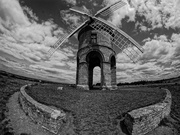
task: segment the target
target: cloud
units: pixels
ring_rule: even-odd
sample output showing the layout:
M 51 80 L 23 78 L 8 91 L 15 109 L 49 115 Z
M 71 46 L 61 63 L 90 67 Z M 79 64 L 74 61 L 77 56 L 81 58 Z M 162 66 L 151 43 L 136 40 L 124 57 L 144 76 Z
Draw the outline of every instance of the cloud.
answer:
M 172 60 L 175 50 L 178 46 L 176 45 L 173 47 L 172 45 L 173 43 L 167 41 L 167 38 L 163 35 L 159 37 L 157 38 L 159 39 L 153 39 L 149 41 L 147 41 L 143 47 L 144 49 L 144 53 L 141 59 L 143 61 L 141 62 L 148 61 L 152 61 L 152 60 L 164 62 L 164 63 L 166 62 L 170 62 L 168 61 Z
M 62 10 L 60 13 L 62 18 L 65 22 L 66 24 L 70 26 L 70 28 L 74 28 L 73 27 L 75 28 L 80 25 L 81 21 L 81 17 L 78 15 L 80 14 L 76 15 L 72 13 L 68 10 Z
M 134 21 L 135 17 L 135 10 L 133 7 L 132 9 L 130 5 L 129 5 L 127 0 L 124 0 L 125 3 L 127 3 L 126 5 L 120 8 L 114 12 L 113 13 L 111 17 L 110 15 L 109 21 L 111 21 L 114 25 L 119 26 L 121 25 L 121 20 L 127 16 L 129 17 L 129 21 Z M 104 2 L 104 5 L 108 6 L 106 5 L 110 5 L 120 0 L 104 0 L 103 4 Z
M 93 70 L 93 84 L 100 83 L 101 77 L 101 71 L 100 67 L 95 67 Z
M 30 24 L 28 18 L 25 16 L 24 15 L 23 11 L 19 3 L 15 0 L 0 0 L 0 10 L 1 26 L 2 24 L 5 28 L 10 29 L 11 29 L 17 25 L 24 25 L 22 26 L 26 25 L 26 26 Z
M 59 50 L 56 51 L 49 61 L 44 61 L 43 59 L 47 54 L 50 47 L 52 45 L 58 40 L 58 37 L 62 36 L 67 32 L 62 28 L 60 27 L 51 20 L 44 21 L 40 23 L 37 16 L 33 12 L 30 8 L 26 7 L 21 7 L 18 1 L 14 0 L 0 0 L 0 30 L 2 33 L 0 37 L 1 38 L 0 43 L 1 47 L 0 48 L 1 51 L 9 55 L 9 60 L 4 63 L 7 67 L 14 67 L 14 69 L 21 70 L 24 72 L 35 74 L 38 76 L 43 76 L 45 79 L 48 76 L 53 76 L 57 78 L 64 78 L 70 82 L 69 80 L 73 80 L 70 74 L 75 74 L 75 64 L 76 63 L 72 62 L 67 65 L 67 61 L 69 60 L 69 57 L 75 57 L 74 53 L 70 47 Z M 53 68 L 53 65 L 59 65 L 66 67 L 63 69 L 57 69 Z M 69 16 L 71 21 L 76 19 Z M 56 74 L 57 73 L 63 73 L 65 76 Z M 25 61 L 23 64 L 19 61 L 21 60 Z M 39 65 L 36 68 L 31 65 Z M 42 67 L 46 65 L 47 69 Z M 10 61 L 14 59 L 15 57 L 15 61 Z M 29 64 L 25 66 L 28 62 Z
M 76 5 L 77 4 L 76 0 L 64 0 L 69 4 Z
M 36 16 L 37 15 L 33 13 L 32 9 L 28 8 L 30 7 L 25 6 L 21 8 L 23 9 L 23 11 L 26 15 L 26 16 L 31 19 L 28 20 L 33 21 L 38 21 L 40 19 Z
M 144 52 L 142 56 L 137 63 L 133 63 L 129 60 L 127 59 L 129 58 L 122 53 L 117 54 L 117 65 L 116 63 L 117 71 L 117 76 L 118 80 L 123 81 L 127 81 L 150 80 L 156 80 L 180 75 L 180 72 L 178 72 L 180 68 L 180 40 L 180 34 L 172 34 L 172 35 L 169 40 L 166 35 L 154 36 L 153 40 L 150 38 L 144 39 L 144 44 L 143 46 Z M 126 78 L 125 80 L 123 79 Z
M 152 28 L 150 29 L 160 28 L 164 27 L 168 29 L 171 28 L 176 29 L 174 28 L 179 28 L 180 10 L 178 6 L 178 1 L 176 0 L 161 0 L 160 2 L 154 1 L 156 0 L 152 1 L 148 0 L 148 1 L 137 0 L 133 2 L 133 5 L 136 10 L 138 13 L 138 15 L 145 17 L 147 22 L 151 25 Z
M 173 46 L 176 46 L 175 53 L 174 52 L 174 57 L 179 59 L 180 55 L 180 34 L 173 34 L 171 38 L 171 39 L 174 43 Z
M 128 4 L 123 7 L 119 9 L 112 14 L 109 19 L 113 24 L 117 26 L 121 26 L 121 21 L 126 17 L 130 18 L 129 19 L 128 21 L 133 21 L 137 23 L 136 25 L 143 31 L 151 30 L 156 28 L 160 28 L 164 27 L 168 29 L 170 28 L 177 29 L 175 28 L 180 28 L 180 10 L 178 5 L 180 5 L 180 2 L 177 0 L 162 0 L 158 2 L 159 1 L 153 0 L 135 0 L 131 1 L 123 0 Z M 118 1 L 119 0 L 104 0 L 105 5 L 109 5 L 114 3 Z M 137 16 L 142 17 L 145 19 L 140 22 L 137 21 L 139 21 L 137 17 Z M 148 28 L 147 26 L 148 23 Z

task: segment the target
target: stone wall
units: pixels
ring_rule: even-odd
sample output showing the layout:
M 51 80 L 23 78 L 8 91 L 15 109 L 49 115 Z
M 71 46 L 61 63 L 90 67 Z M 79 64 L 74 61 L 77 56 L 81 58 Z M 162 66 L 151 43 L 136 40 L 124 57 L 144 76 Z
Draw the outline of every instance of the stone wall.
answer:
M 67 120 L 65 119 L 67 118 L 66 113 L 62 110 L 60 110 L 54 107 L 49 107 L 40 103 L 39 103 L 32 98 L 26 94 L 25 89 L 28 85 L 24 86 L 23 86 L 20 91 L 19 100 L 21 106 L 24 111 L 35 123 L 39 124 L 44 128 L 55 134 L 56 134 L 65 127 L 66 123 Z
M 169 90 L 166 90 L 166 94 L 167 93 L 165 98 L 162 102 L 152 105 L 141 108 L 134 110 L 131 111 L 126 114 L 125 118 L 124 123 L 126 126 L 129 133 L 133 135 L 143 135 L 151 131 L 158 126 L 162 119 L 166 117 L 170 114 L 171 108 L 171 104 L 172 100 L 171 98 L 171 94 Z
M 94 33 L 97 35 L 97 43 L 98 45 L 102 45 L 107 47 L 112 48 L 111 37 L 111 35 L 104 31 L 101 32 L 105 33 L 103 35 L 100 33 L 96 31 L 91 29 L 92 30 L 88 30 L 85 32 L 81 33 L 81 35 L 79 37 L 79 49 L 83 48 L 89 45 L 90 43 L 91 45 L 91 34 Z
M 21 88 L 19 98 L 20 104 L 25 113 L 36 123 L 41 125 L 44 128 L 55 134 L 60 134 L 65 132 L 71 134 L 75 133 L 72 129 L 73 118 L 70 113 L 64 112 L 63 110 L 41 104 L 36 101 L 28 95 L 25 91 L 26 87 L 30 86 L 31 85 L 26 85 Z M 166 90 L 166 94 L 167 93 L 165 98 L 162 102 L 152 105 L 137 109 L 126 113 L 125 116 L 124 120 L 124 124 L 128 131 L 130 135 L 143 135 L 151 131 L 157 127 L 163 118 L 167 117 L 170 113 L 171 109 L 171 104 L 172 100 L 171 98 L 171 94 L 169 90 Z
M 88 67 L 87 63 L 81 63 L 80 65 L 79 63 L 79 67 L 78 71 L 79 69 L 78 73 L 77 84 L 82 85 L 88 85 Z

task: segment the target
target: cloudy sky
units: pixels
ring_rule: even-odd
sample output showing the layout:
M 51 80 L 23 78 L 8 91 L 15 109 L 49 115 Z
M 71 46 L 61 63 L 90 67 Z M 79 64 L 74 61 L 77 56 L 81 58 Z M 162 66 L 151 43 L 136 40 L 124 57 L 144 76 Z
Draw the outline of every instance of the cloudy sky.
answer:
M 45 59 L 50 48 L 59 38 L 68 33 L 70 29 L 82 23 L 83 17 L 68 10 L 70 7 L 77 6 L 82 7 L 86 10 L 94 14 L 100 9 L 105 6 L 115 2 L 118 0 L 35 0 L 0 0 L 0 70 L 2 70 L 20 75 L 51 80 L 58 82 L 75 83 L 76 73 L 76 56 L 78 44 L 76 37 L 76 35 L 71 38 L 56 51 L 52 57 L 48 60 Z M 112 23 L 133 37 L 144 49 L 144 53 L 138 62 L 134 63 L 125 55 L 122 53 L 117 53 L 117 82 L 129 82 L 141 80 L 155 80 L 179 76 L 180 74 L 180 0 L 124 0 L 127 4 L 104 19 Z M 94 75 L 97 81 L 99 75 L 98 68 Z

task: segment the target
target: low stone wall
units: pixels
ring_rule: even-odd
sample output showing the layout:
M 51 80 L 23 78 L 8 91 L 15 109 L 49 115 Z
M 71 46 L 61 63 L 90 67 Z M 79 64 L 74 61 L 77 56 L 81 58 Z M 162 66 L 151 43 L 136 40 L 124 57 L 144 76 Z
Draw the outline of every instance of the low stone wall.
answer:
M 26 86 L 23 86 L 20 91 L 19 100 L 21 106 L 24 111 L 34 122 L 39 124 L 43 126 L 42 127 L 48 130 L 53 133 L 57 134 L 66 124 L 66 113 L 62 110 L 60 110 L 54 107 L 50 107 L 37 102 L 38 101 L 36 101 L 28 95 L 26 94 L 25 89 L 28 86 L 30 86 L 31 85 L 26 85 Z
M 62 133 L 67 131 L 72 134 L 74 131 L 71 130 L 73 118 L 70 114 L 63 111 L 54 107 L 47 106 L 40 103 L 39 103 L 29 96 L 25 91 L 26 87 L 30 86 L 31 85 L 26 85 L 21 88 L 20 93 L 19 100 L 23 110 L 34 122 L 39 124 L 44 128 L 55 134 Z M 171 100 L 171 94 L 169 90 L 166 90 L 166 94 L 167 93 L 165 98 L 162 102 L 152 105 L 127 112 L 124 119 L 124 124 L 128 131 L 131 135 L 143 135 L 151 131 L 155 128 L 157 127 L 161 120 L 170 114 L 172 98 Z
M 166 117 L 170 114 L 171 109 L 171 105 L 172 101 L 171 94 L 169 90 L 165 89 L 167 94 L 166 95 L 165 99 L 161 102 L 156 104 L 141 108 L 134 110 L 131 111 L 127 113 L 124 120 L 124 124 L 125 124 L 129 133 L 133 135 L 143 135 L 151 131 L 158 126 L 162 119 Z

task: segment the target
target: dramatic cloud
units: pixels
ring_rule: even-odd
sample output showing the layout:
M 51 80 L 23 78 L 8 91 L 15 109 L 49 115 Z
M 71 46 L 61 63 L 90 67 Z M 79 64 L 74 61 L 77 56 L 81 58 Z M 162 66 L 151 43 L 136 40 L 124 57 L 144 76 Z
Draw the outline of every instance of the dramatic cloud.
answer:
M 74 5 L 76 5 L 77 1 L 76 3 L 76 0 L 64 0 L 68 3 Z
M 160 37 L 155 36 L 154 39 L 145 39 L 145 43 L 143 47 L 144 48 L 144 52 L 142 56 L 136 64 L 130 64 L 127 57 L 123 54 L 121 53 L 117 55 L 117 71 L 122 71 L 126 72 L 126 78 L 129 71 L 134 71 L 132 72 L 131 72 L 131 76 L 134 75 L 137 80 L 152 79 L 157 79 L 168 78 L 171 74 L 173 77 L 174 73 L 172 72 L 176 72 L 177 77 L 180 74 L 175 71 L 179 71 L 179 68 L 176 68 L 179 66 L 180 62 L 179 60 L 180 56 L 180 42 L 179 37 L 180 35 L 174 33 L 169 41 L 165 35 L 158 36 Z M 139 74 L 136 78 L 136 74 L 139 73 Z M 146 77 L 148 76 L 149 78 Z
M 66 24 L 72 27 L 77 27 L 79 25 L 80 21 L 80 16 L 75 15 L 69 12 L 71 11 L 67 10 L 63 10 L 65 11 L 61 11 L 61 15 Z
M 94 12 L 102 8 L 102 6 L 106 6 L 118 1 L 118 0 L 103 0 L 101 5 L 98 0 L 90 1 L 92 6 L 87 2 L 72 0 L 65 0 L 61 2 L 63 6 L 58 7 L 52 4 L 51 9 L 57 8 L 55 10 L 47 10 L 48 4 L 32 7 L 24 2 L 23 7 L 20 0 L 0 0 L 0 69 L 23 75 L 56 81 L 72 83 L 75 83 L 76 69 L 76 55 L 78 47 L 78 41 L 75 39 L 76 35 L 69 39 L 54 53 L 50 59 L 46 59 L 47 57 L 48 51 L 53 44 L 60 38 L 64 36 L 83 22 L 86 18 L 78 14 L 67 10 L 72 6 L 81 6 L 86 13 L 92 11 Z M 134 63 L 122 52 L 118 53 L 116 57 L 117 65 L 116 63 L 117 73 L 117 82 L 125 82 L 141 80 L 153 80 L 178 76 L 180 72 L 180 36 L 179 32 L 180 28 L 180 0 L 131 0 L 124 0 L 127 4 L 103 19 L 105 19 L 124 30 L 142 45 L 144 52 L 138 62 Z M 94 84 L 100 81 L 100 69 L 97 67 L 94 71 Z M 66 2 L 67 7 L 64 6 Z M 36 4 L 35 2 L 31 4 Z
M 6 66 L 10 67 L 14 67 L 14 69 L 30 70 L 32 67 L 31 65 L 37 64 L 38 65 L 43 65 L 43 63 L 48 63 L 49 68 L 53 67 L 53 64 L 58 63 L 60 63 L 66 65 L 66 62 L 63 60 L 68 60 L 69 55 L 70 57 L 74 56 L 74 53 L 67 48 L 65 48 L 63 52 L 63 50 L 58 50 L 49 61 L 43 61 L 43 59 L 47 55 L 49 48 L 50 50 L 49 46 L 53 45 L 58 39 L 58 37 L 63 35 L 64 34 L 64 30 L 56 24 L 52 23 L 54 22 L 50 20 L 40 23 L 38 23 L 38 17 L 35 16 L 30 8 L 25 7 L 21 7 L 18 1 L 14 0 L 0 0 L 0 26 L 1 38 L 0 42 L 1 46 L 0 50 L 10 55 L 10 59 L 15 59 L 16 57 L 17 61 L 11 62 L 6 62 Z M 28 66 L 24 66 L 20 64 L 21 59 L 26 61 L 26 63 L 32 63 Z M 60 70 L 56 71 L 60 73 L 63 72 L 67 72 L 67 70 L 58 69 Z M 45 70 L 42 68 L 41 66 L 41 70 Z M 39 72 L 37 75 L 41 74 Z M 35 71 L 34 69 L 32 72 Z M 30 18 L 27 17 L 30 16 Z
M 132 1 L 128 0 L 124 0 L 127 4 L 116 11 L 109 17 L 109 21 L 115 25 L 121 27 L 125 25 L 121 22 L 126 18 L 128 22 L 134 22 L 135 26 L 133 31 L 137 31 L 140 30 L 140 32 L 145 32 L 149 31 L 149 37 L 145 38 L 141 43 L 144 49 L 144 52 L 142 56 L 136 64 L 131 63 L 131 62 L 125 54 L 121 53 L 117 54 L 117 71 L 122 72 L 124 74 L 118 73 L 118 77 L 120 80 L 129 81 L 148 79 L 148 80 L 153 79 L 158 79 L 167 78 L 174 75 L 174 71 L 178 77 L 177 68 L 179 65 L 179 57 L 180 51 L 179 34 L 173 33 L 179 29 L 180 18 L 179 14 L 180 10 L 178 7 L 180 4 L 179 0 L 160 0 L 162 1 L 150 0 L 145 1 L 143 0 L 134 0 Z M 104 5 L 109 5 L 118 1 L 119 0 L 104 0 Z M 133 77 L 133 79 L 130 79 L 130 76 Z M 159 34 L 158 32 L 156 29 L 159 29 Z M 164 32 L 162 36 L 162 31 Z M 175 30 L 174 32 L 171 29 Z M 153 32 L 157 31 L 157 33 Z
M 118 26 L 121 25 L 121 20 L 127 16 L 128 16 L 130 21 L 134 21 L 135 19 L 135 10 L 133 7 L 132 9 L 130 5 L 129 5 L 127 0 L 124 0 L 125 4 L 126 2 L 127 4 L 123 6 L 114 12 L 113 11 L 112 17 L 111 15 L 109 19 L 114 25 Z M 106 5 L 110 5 L 120 0 L 104 0 L 104 4 Z
M 116 11 L 113 14 L 109 19 L 113 24 L 118 26 L 121 25 L 121 21 L 126 17 L 130 18 L 127 20 L 130 21 L 137 21 L 138 24 L 143 31 L 148 30 L 147 24 L 145 26 L 145 22 L 147 23 L 151 26 L 150 29 L 152 29 L 164 27 L 168 29 L 169 28 L 174 28 L 172 29 L 179 28 L 180 24 L 180 11 L 179 7 L 180 3 L 178 0 L 163 0 L 159 1 L 155 0 L 130 0 L 122 0 L 127 3 L 127 4 Z M 118 1 L 119 0 L 104 0 L 105 5 L 113 4 L 114 3 Z M 138 20 L 137 16 L 142 17 L 140 18 L 145 18 L 145 20 L 141 20 L 141 22 L 138 22 Z

